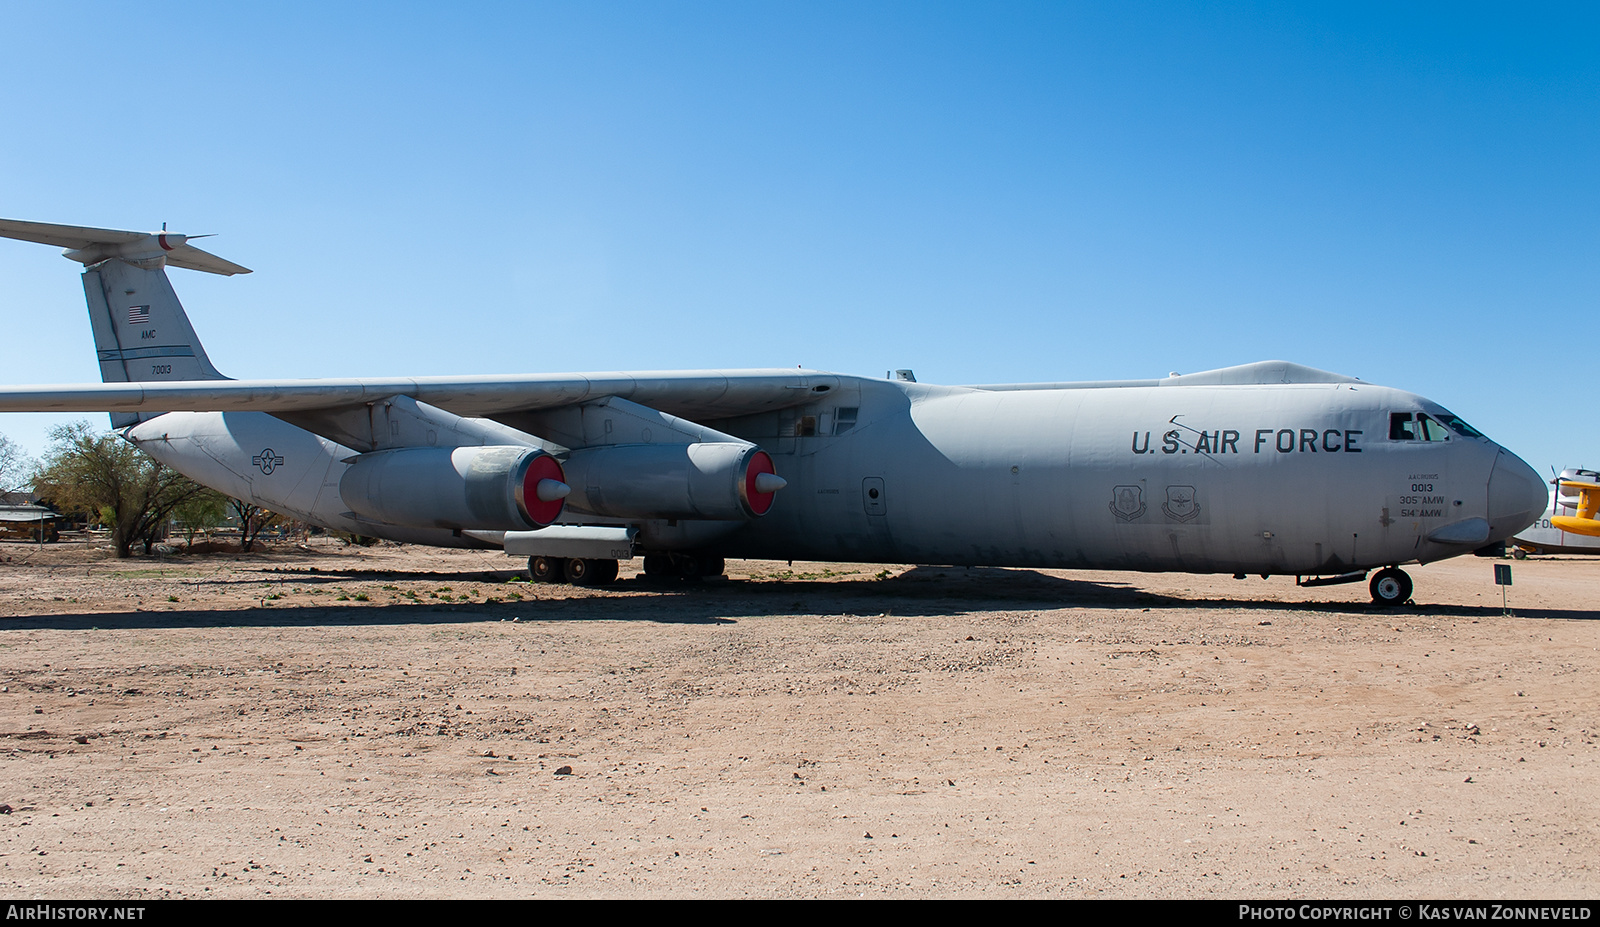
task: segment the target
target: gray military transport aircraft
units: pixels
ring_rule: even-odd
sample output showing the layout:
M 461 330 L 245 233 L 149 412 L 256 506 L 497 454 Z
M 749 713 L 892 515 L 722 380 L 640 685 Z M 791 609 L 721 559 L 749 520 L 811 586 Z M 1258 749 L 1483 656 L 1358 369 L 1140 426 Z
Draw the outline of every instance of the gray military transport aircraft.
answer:
M 0 220 L 0 236 L 58 246 L 80 264 L 103 384 L 0 387 L 0 411 L 111 412 L 113 427 L 150 456 L 221 492 L 329 529 L 438 546 L 498 548 L 528 560 L 533 579 L 588 584 L 613 580 L 619 559 L 639 556 L 648 576 L 720 575 L 725 557 L 1248 574 L 1291 574 L 1304 585 L 1370 581 L 1372 599 L 1387 606 L 1408 600 L 1413 583 L 1399 565 L 1436 561 L 1500 544 L 1534 522 L 1547 505 L 1544 481 L 1528 465 L 1428 398 L 1279 360 L 1150 380 L 949 386 L 803 370 L 727 370 L 371 379 L 228 379 L 212 366 L 165 273 L 167 265 L 226 275 L 250 271 L 195 247 L 182 236 Z

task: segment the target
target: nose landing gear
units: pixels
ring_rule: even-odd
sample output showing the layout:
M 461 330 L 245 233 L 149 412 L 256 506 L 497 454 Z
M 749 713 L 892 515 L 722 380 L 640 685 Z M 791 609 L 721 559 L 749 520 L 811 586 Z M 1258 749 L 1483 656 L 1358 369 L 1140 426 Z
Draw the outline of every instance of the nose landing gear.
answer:
M 1378 571 L 1372 578 L 1369 588 L 1373 602 L 1379 606 L 1390 607 L 1402 604 L 1410 598 L 1413 590 L 1413 583 L 1408 574 L 1398 568 L 1390 567 Z

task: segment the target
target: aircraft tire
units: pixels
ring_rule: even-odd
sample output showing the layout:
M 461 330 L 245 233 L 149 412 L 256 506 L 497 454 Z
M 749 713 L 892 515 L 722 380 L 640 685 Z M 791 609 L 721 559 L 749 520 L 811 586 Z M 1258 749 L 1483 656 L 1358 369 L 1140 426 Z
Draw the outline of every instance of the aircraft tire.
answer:
M 674 566 L 677 576 L 690 581 L 697 581 L 701 579 L 721 576 L 726 568 L 724 558 L 702 553 L 685 553 L 674 556 Z
M 596 565 L 598 561 L 582 558 L 572 558 L 565 561 L 564 573 L 566 581 L 572 585 L 583 586 L 595 585 L 601 574 Z
M 1520 548 L 1514 548 L 1512 552 L 1512 557 L 1517 560 L 1524 560 L 1527 556 L 1527 552 Z
M 545 583 L 558 583 L 564 581 L 565 563 L 562 558 L 536 556 L 529 559 L 529 575 L 532 582 Z
M 644 574 L 651 579 L 665 579 L 678 576 L 679 572 L 675 563 L 669 555 L 659 554 L 652 554 L 644 556 L 642 567 Z
M 594 585 L 607 585 L 617 580 L 619 569 L 619 561 L 612 559 L 601 559 L 592 561 L 595 573 Z
M 1391 607 L 1403 604 L 1411 597 L 1413 586 L 1411 578 L 1402 570 L 1392 567 L 1381 570 L 1372 578 L 1369 588 L 1373 602 L 1379 606 Z

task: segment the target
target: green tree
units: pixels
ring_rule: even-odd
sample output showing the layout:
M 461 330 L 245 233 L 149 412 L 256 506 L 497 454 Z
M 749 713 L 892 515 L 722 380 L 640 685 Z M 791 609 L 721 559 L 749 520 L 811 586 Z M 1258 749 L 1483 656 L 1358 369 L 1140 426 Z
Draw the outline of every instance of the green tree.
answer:
M 241 536 L 241 552 L 250 552 L 261 531 L 278 524 L 282 520 L 281 516 L 252 503 L 242 500 L 231 498 L 227 500 L 238 520 Z
M 124 438 L 114 433 L 96 433 L 86 421 L 53 428 L 50 446 L 33 479 L 35 493 L 64 510 L 87 512 L 110 528 L 117 558 L 130 557 L 133 544 L 142 542 L 147 555 L 175 508 L 208 490 L 141 452 Z
M 226 516 L 230 500 L 223 493 L 208 489 L 173 507 L 172 512 L 172 523 L 185 533 L 185 543 L 192 547 L 196 534 L 203 531 L 209 534 L 210 530 L 220 525 Z
M 27 486 L 29 474 L 34 469 L 34 462 L 27 458 L 21 446 L 0 434 L 0 493 L 18 491 Z

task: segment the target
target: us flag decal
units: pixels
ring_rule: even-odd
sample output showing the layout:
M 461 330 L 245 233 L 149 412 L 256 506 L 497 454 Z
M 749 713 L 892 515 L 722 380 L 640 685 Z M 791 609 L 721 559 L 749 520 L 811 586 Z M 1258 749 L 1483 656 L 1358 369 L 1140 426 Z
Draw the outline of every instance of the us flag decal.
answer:
M 142 324 L 150 322 L 150 308 L 147 304 L 142 306 L 136 306 L 128 308 L 128 320 L 129 324 Z

